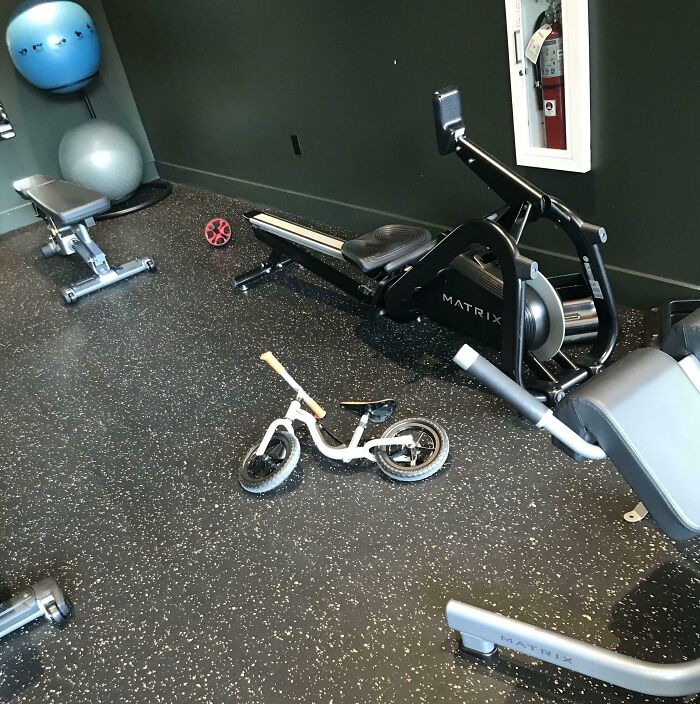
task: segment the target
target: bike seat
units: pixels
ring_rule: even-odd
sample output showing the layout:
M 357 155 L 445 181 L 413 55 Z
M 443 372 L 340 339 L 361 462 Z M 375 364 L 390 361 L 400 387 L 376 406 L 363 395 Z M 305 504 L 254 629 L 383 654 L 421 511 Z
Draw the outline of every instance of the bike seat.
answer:
M 381 423 L 387 420 L 392 415 L 396 408 L 397 402 L 393 399 L 385 399 L 383 400 L 370 402 L 364 401 L 346 401 L 340 403 L 341 407 L 354 413 L 361 416 L 366 413 L 369 414 L 369 421 L 373 423 Z
M 393 224 L 380 227 L 373 231 L 359 236 L 344 243 L 341 250 L 343 257 L 364 272 L 368 273 L 382 267 L 387 268 L 397 261 L 402 265 L 408 264 L 421 256 L 431 249 L 434 243 L 433 236 L 428 230 L 416 226 Z

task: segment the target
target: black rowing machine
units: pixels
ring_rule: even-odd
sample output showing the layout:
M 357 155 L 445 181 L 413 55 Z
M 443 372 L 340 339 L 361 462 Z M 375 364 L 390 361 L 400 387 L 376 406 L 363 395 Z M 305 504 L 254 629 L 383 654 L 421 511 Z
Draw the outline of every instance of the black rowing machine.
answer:
M 455 153 L 507 204 L 501 210 L 463 224 L 445 235 L 435 235 L 420 226 L 389 224 L 347 241 L 258 210 L 245 214 L 256 237 L 272 249 L 270 258 L 258 268 L 234 278 L 234 287 L 242 291 L 293 260 L 379 313 L 401 322 L 425 316 L 475 341 L 501 351 L 501 368 L 522 386 L 526 384 L 523 371 L 524 362 L 534 370 L 537 380 L 529 385 L 534 394 L 550 403 L 558 403 L 568 390 L 600 371 L 615 347 L 618 334 L 617 311 L 599 248 L 608 239 L 604 228 L 584 222 L 570 208 L 517 175 L 466 137 L 458 89 L 450 88 L 435 93 L 433 103 L 439 154 Z M 580 260 L 580 274 L 548 279 L 539 272 L 537 263 L 523 256 L 517 248 L 527 225 L 539 219 L 549 220 L 571 240 Z M 360 282 L 307 250 L 350 264 L 367 277 Z M 589 353 L 573 357 L 562 351 L 564 344 L 592 342 Z M 553 359 L 557 368 L 544 364 Z

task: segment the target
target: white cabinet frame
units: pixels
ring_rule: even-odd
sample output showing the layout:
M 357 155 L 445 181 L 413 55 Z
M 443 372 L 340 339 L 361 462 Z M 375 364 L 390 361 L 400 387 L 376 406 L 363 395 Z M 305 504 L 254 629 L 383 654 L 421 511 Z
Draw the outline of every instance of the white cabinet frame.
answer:
M 510 75 L 517 164 L 527 166 L 585 173 L 591 170 L 590 72 L 588 0 L 562 0 L 562 31 L 564 39 L 564 61 L 566 112 L 567 150 L 549 149 L 545 147 L 533 146 L 530 129 L 530 111 L 533 97 L 527 93 L 533 90 L 532 75 L 533 65 L 525 56 L 525 49 L 534 29 L 523 24 L 523 5 L 534 0 L 505 0 L 507 25 Z

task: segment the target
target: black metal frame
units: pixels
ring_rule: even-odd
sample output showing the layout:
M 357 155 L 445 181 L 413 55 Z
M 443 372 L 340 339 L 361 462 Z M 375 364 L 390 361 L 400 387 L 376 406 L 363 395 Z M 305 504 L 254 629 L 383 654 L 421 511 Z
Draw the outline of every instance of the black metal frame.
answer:
M 454 259 L 477 245 L 487 247 L 498 261 L 503 280 L 502 368 L 520 384 L 524 386 L 523 363 L 527 361 L 542 379 L 532 391 L 550 404 L 559 401 L 565 391 L 600 371 L 614 349 L 619 332 L 616 308 L 599 247 L 608 239 L 604 228 L 585 222 L 563 203 L 546 194 L 465 137 L 458 90 L 452 87 L 435 94 L 433 101 L 438 145 L 441 154 L 456 153 L 465 164 L 505 201 L 506 207 L 481 219 L 465 223 L 446 235 L 426 254 L 401 271 L 362 284 L 292 243 L 251 223 L 255 236 L 273 250 L 267 263 L 234 279 L 234 286 L 242 289 L 290 261 L 294 261 L 353 297 L 376 308 L 396 320 L 413 319 L 425 312 L 422 302 L 423 292 L 442 275 Z M 554 358 L 564 372 L 557 377 L 524 349 L 525 283 L 537 276 L 537 264 L 519 254 L 518 245 L 527 225 L 541 218 L 549 220 L 564 232 L 574 244 L 580 260 L 585 283 L 594 303 L 598 317 L 598 334 L 590 352 L 573 360 L 560 351 Z M 245 214 L 249 220 L 260 214 L 259 210 Z

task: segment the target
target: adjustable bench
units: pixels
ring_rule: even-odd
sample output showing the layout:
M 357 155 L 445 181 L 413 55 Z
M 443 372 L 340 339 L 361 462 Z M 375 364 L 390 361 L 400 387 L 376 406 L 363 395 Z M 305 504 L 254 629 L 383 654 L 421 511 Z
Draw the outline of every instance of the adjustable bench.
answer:
M 56 254 L 69 255 L 77 253 L 93 272 L 92 276 L 61 289 L 64 300 L 69 304 L 88 294 L 147 270 L 155 270 L 155 262 L 149 258 L 136 260 L 114 268 L 110 267 L 103 251 L 90 237 L 88 229 L 96 223 L 94 217 L 110 210 L 111 204 L 108 198 L 96 192 L 67 181 L 56 180 L 39 174 L 14 182 L 13 187 L 21 197 L 33 203 L 36 214 L 46 222 L 51 234 L 48 242 L 42 248 L 42 253 L 46 258 Z

